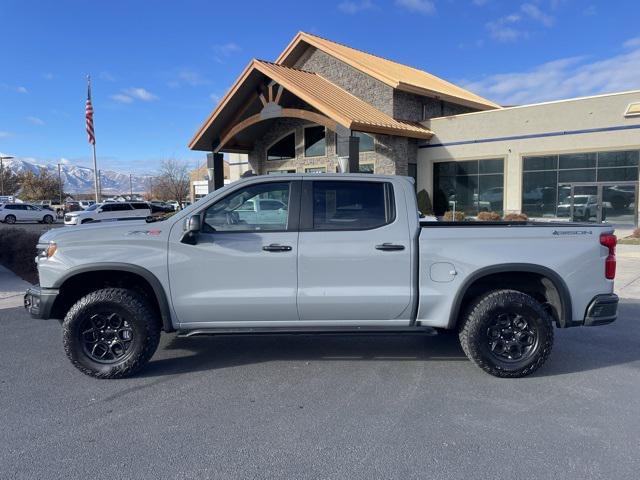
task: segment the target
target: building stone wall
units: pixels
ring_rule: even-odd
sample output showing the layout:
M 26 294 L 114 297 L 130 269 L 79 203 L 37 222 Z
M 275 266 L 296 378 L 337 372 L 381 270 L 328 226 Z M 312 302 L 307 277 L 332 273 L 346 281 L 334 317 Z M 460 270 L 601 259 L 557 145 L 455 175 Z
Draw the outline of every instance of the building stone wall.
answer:
M 299 119 L 289 119 L 285 118 L 275 120 L 271 127 L 255 145 L 254 150 L 249 153 L 250 168 L 257 174 L 266 174 L 270 171 L 277 170 L 294 170 L 298 173 L 304 173 L 306 168 L 319 167 L 325 167 L 328 173 L 336 172 L 338 167 L 338 158 L 336 150 L 336 133 L 327 129 L 326 138 L 326 156 L 304 157 L 304 127 L 316 125 Z M 359 165 L 374 164 L 374 173 L 383 174 L 394 174 L 396 170 L 395 166 L 397 153 L 407 151 L 401 147 L 397 147 L 397 140 L 402 140 L 402 137 L 397 137 L 381 135 L 372 135 L 375 139 L 373 152 L 360 152 Z M 291 131 L 295 131 L 296 154 L 295 158 L 284 160 L 266 160 L 266 154 L 267 148 Z
M 387 114 L 393 117 L 393 88 L 374 78 L 311 46 L 296 64 L 295 68 L 318 73 L 328 80 Z
M 396 90 L 393 96 L 393 118 L 418 122 L 432 118 L 455 115 L 476 111 L 478 110 L 436 99 L 410 93 Z

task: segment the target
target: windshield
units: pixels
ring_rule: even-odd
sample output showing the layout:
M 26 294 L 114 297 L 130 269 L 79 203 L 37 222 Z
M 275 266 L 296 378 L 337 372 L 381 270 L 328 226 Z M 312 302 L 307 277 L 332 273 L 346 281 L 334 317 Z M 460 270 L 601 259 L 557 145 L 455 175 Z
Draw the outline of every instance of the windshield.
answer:
M 575 196 L 574 199 L 574 205 L 583 205 L 587 203 L 588 197 L 586 196 Z

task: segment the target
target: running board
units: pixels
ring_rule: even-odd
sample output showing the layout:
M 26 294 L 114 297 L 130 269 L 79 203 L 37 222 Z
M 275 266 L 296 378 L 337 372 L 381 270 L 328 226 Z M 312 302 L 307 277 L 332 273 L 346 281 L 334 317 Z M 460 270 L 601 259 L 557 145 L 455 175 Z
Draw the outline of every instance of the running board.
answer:
M 185 337 L 223 335 L 414 335 L 433 336 L 437 335 L 437 330 L 428 326 L 394 327 L 382 326 L 378 327 L 372 326 L 364 326 L 360 327 L 356 326 L 338 327 L 333 326 L 331 327 L 256 327 L 216 328 L 185 330 L 178 331 L 178 337 Z

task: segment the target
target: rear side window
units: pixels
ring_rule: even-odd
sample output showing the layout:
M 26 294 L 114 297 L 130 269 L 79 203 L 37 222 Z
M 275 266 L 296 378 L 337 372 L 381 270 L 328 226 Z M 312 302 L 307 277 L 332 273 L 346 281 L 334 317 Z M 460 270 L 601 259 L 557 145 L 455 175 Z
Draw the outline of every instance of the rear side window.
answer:
M 149 205 L 145 203 L 139 202 L 141 203 L 133 203 L 132 205 L 134 209 L 149 209 Z
M 378 228 L 392 222 L 395 218 L 392 184 L 380 182 L 313 181 L 313 230 L 358 230 Z
M 112 204 L 112 211 L 127 211 L 132 210 L 132 208 L 130 204 L 126 203 L 116 203 Z

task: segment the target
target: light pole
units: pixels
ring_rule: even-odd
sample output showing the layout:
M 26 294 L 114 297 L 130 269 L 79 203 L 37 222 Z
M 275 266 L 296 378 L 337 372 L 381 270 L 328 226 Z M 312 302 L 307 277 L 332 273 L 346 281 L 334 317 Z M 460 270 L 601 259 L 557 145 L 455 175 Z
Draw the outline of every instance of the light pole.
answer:
M 4 156 L 0 155 L 0 195 L 4 196 L 4 160 L 6 160 L 14 158 L 13 156 Z
M 61 176 L 61 165 L 59 162 L 57 165 L 58 169 L 59 183 L 59 205 L 62 206 L 63 186 Z
M 131 172 L 129 176 L 130 184 L 130 194 L 131 200 L 133 200 L 133 196 L 132 181 L 132 175 Z

